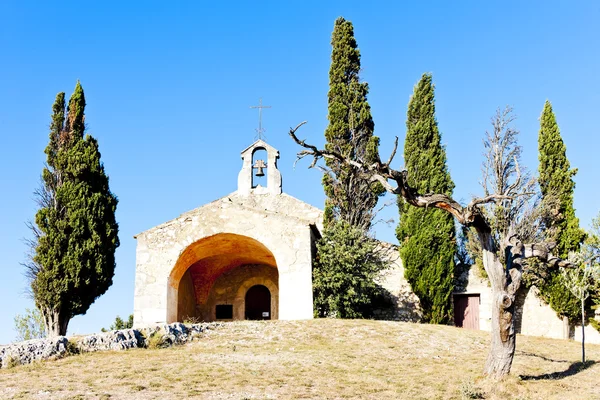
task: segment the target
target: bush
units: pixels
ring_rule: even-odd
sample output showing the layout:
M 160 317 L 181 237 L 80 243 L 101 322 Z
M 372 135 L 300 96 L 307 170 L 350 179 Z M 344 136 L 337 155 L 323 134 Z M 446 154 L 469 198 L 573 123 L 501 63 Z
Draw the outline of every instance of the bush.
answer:
M 366 235 L 362 230 L 352 227 L 348 223 L 339 221 L 332 224 L 325 229 L 323 237 L 317 242 L 317 257 L 313 271 L 314 306 L 316 316 L 321 317 L 356 318 L 367 318 L 372 316 L 372 307 L 374 300 L 381 296 L 374 279 L 389 264 L 382 258 L 376 241 Z
M 469 399 L 484 399 L 485 397 L 483 391 L 479 388 L 471 381 L 467 380 L 462 382 L 460 388 L 461 398 L 466 400 Z
M 6 369 L 10 369 L 20 365 L 19 359 L 16 357 L 12 356 L 8 356 L 4 361 L 4 366 Z M 1 364 L 0 366 L 1 368 Z
M 146 345 L 148 349 L 158 349 L 168 347 L 168 345 L 165 341 L 161 332 L 162 331 L 156 331 L 158 332 L 154 332 L 147 338 L 146 343 Z
M 17 341 L 22 341 L 41 338 L 46 338 L 46 330 L 43 317 L 37 308 L 29 309 L 28 307 L 23 315 L 18 314 L 14 318 L 15 329 L 17 332 Z

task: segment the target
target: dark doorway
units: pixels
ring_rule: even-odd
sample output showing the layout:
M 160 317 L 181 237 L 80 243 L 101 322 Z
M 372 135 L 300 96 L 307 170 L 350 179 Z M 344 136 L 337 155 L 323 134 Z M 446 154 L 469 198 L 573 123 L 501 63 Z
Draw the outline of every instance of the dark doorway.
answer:
M 216 305 L 216 319 L 232 319 L 233 317 L 233 305 Z
M 454 294 L 454 316 L 455 326 L 467 329 L 479 330 L 479 314 L 480 294 Z
M 247 291 L 245 299 L 245 319 L 250 320 L 271 320 L 271 294 L 267 287 L 260 285 L 255 285 Z

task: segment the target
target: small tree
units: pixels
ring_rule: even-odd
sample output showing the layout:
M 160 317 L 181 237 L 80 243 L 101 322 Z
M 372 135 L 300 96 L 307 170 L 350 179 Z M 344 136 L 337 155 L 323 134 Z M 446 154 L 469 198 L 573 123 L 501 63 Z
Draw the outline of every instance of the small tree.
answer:
M 564 282 L 569 291 L 579 300 L 580 305 L 582 336 L 582 362 L 585 363 L 585 323 L 586 319 L 585 304 L 586 301 L 593 291 L 597 289 L 600 282 L 600 258 L 597 253 L 586 244 L 580 252 L 569 254 L 569 260 L 576 268 L 561 270 Z
M 376 241 L 365 235 L 361 229 L 352 226 L 344 221 L 338 221 L 325 230 L 324 235 L 317 244 L 317 257 L 313 271 L 313 282 L 315 314 L 320 317 L 359 318 L 371 316 L 371 303 L 378 293 L 378 287 L 375 283 L 375 278 L 387 265 L 381 254 Z
M 593 219 L 591 229 L 586 238 L 586 239 L 579 252 L 570 254 L 569 259 L 577 266 L 574 270 L 563 271 L 563 279 L 567 287 L 571 292 L 580 302 L 580 308 L 582 328 L 582 359 L 585 363 L 585 331 L 584 331 L 586 311 L 586 299 L 590 296 L 595 304 L 600 305 L 600 212 L 597 217 Z M 590 321 L 591 325 L 598 329 L 598 323 L 592 318 Z
M 22 341 L 47 337 L 46 336 L 46 331 L 43 317 L 39 310 L 35 308 L 32 309 L 26 308 L 24 315 L 18 314 L 14 318 L 15 329 L 17 333 L 16 341 Z
M 34 300 L 43 317 L 48 336 L 65 335 L 70 319 L 76 315 L 85 314 L 91 304 L 111 286 L 115 265 L 114 252 L 119 245 L 118 228 L 115 218 L 117 199 L 110 191 L 108 178 L 101 163 L 98 142 L 88 134 L 84 136 L 85 126 L 84 120 L 85 98 L 81 85 L 78 81 L 67 107 L 64 93 L 58 93 L 53 108 L 49 142 L 46 148 L 47 164 L 42 173 L 42 187 L 35 193 L 40 208 L 36 214 L 35 225 L 31 225 L 34 236 L 30 261 L 26 265 Z
M 101 331 L 104 332 L 117 330 L 130 329 L 133 327 L 133 321 L 134 317 L 133 314 L 130 314 L 127 321 L 124 321 L 120 316 L 116 316 L 114 323 L 110 325 L 108 329 L 105 328 L 101 328 Z

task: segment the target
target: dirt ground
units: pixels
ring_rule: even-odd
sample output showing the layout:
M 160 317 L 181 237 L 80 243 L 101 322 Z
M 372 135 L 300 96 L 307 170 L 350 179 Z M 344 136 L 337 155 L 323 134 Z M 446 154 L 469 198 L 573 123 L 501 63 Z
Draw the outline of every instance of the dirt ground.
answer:
M 511 376 L 501 382 L 486 380 L 481 373 L 487 352 L 489 333 L 444 326 L 361 320 L 321 320 L 304 321 L 234 322 L 207 333 L 197 341 L 184 346 L 156 350 L 140 349 L 118 352 L 89 353 L 46 362 L 0 370 L 0 399 L 180 399 L 188 398 L 211 399 L 474 399 L 600 399 L 600 345 L 586 345 L 589 364 L 581 365 L 581 344 L 577 342 L 519 336 Z

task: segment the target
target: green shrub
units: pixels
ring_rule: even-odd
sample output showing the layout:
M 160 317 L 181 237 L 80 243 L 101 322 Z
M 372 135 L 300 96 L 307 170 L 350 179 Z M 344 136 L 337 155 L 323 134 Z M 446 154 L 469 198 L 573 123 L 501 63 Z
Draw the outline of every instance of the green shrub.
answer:
M 329 225 L 325 230 L 323 237 L 317 242 L 317 257 L 313 271 L 314 306 L 316 316 L 321 317 L 356 318 L 368 318 L 372 316 L 373 302 L 380 297 L 380 292 L 375 280 L 377 276 L 388 264 L 381 256 L 377 242 L 364 234 L 362 230 L 353 227 L 342 220 Z
M 163 335 L 161 331 L 156 331 L 158 332 L 154 332 L 148 337 L 146 341 L 146 345 L 148 349 L 156 349 L 163 348 L 167 347 L 167 344 L 164 339 Z

